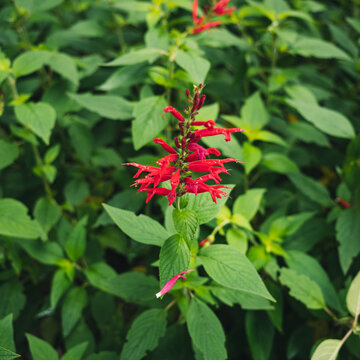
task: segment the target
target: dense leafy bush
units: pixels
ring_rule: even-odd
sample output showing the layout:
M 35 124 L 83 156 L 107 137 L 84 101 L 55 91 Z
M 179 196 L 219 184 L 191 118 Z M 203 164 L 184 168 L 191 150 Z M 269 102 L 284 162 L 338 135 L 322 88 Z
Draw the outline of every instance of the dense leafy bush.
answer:
M 360 309 L 360 169 L 359 74 L 360 4 L 358 0 L 317 1 L 305 0 L 262 0 L 202 1 L 178 0 L 14 0 L 1 2 L 0 9 L 0 359 L 24 358 L 38 360 L 187 359 L 336 359 L 360 359 L 359 315 Z M 203 147 L 219 149 L 220 159 L 233 158 L 230 174 L 220 175 L 229 197 L 202 184 L 198 195 L 185 164 L 178 162 L 201 127 L 189 126 L 182 145 L 177 120 L 197 112 L 196 121 L 216 120 L 216 128 L 241 128 L 247 132 L 231 134 L 231 141 L 224 141 L 224 135 L 203 137 L 190 149 L 203 165 L 192 170 L 219 174 L 220 162 L 205 167 Z M 173 169 L 160 178 L 163 190 L 147 190 L 157 182 L 153 174 L 145 192 L 130 188 L 136 170 L 122 162 Z M 182 155 L 165 166 L 155 162 L 170 152 L 163 140 Z M 207 99 L 199 111 L 193 106 L 200 82 Z M 158 299 L 154 296 L 174 276 L 171 290 Z M 206 122 L 207 135 L 214 135 L 212 122 Z

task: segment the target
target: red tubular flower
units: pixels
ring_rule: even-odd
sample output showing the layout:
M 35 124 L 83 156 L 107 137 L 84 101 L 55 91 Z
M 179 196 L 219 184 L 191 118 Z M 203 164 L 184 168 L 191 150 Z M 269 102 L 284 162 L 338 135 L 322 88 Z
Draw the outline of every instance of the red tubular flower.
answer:
M 216 16 L 220 16 L 226 14 L 232 15 L 230 14 L 237 8 L 233 7 L 226 9 L 226 8 L 230 0 L 222 0 L 217 3 L 216 3 L 214 7 L 213 6 L 214 13 Z
M 186 193 L 192 193 L 196 195 L 200 193 L 208 192 L 215 203 L 221 196 L 228 196 L 226 192 L 222 190 L 228 187 L 219 184 L 222 180 L 219 174 L 224 173 L 229 175 L 229 169 L 226 169 L 224 164 L 231 162 L 240 162 L 234 158 L 216 159 L 208 157 L 213 156 L 220 156 L 221 154 L 219 150 L 215 148 L 206 148 L 198 143 L 202 138 L 208 136 L 225 135 L 225 140 L 230 142 L 232 133 L 245 131 L 239 128 L 216 128 L 214 120 L 200 121 L 196 121 L 195 117 L 205 98 L 201 93 L 203 86 L 194 86 L 193 96 L 189 92 L 188 99 L 188 105 L 184 112 L 186 115 L 186 119 L 174 108 L 170 106 L 165 107 L 164 112 L 170 112 L 179 122 L 180 136 L 175 137 L 176 150 L 163 140 L 158 138 L 154 139 L 155 143 L 159 145 L 170 154 L 163 157 L 156 162 L 157 166 L 147 166 L 132 162 L 123 164 L 133 166 L 139 168 L 134 177 L 136 179 L 133 185 L 137 187 L 140 192 L 147 192 L 146 203 L 155 195 L 167 196 L 170 206 L 178 198 L 182 196 Z M 160 184 L 165 182 L 169 182 L 169 188 L 165 188 Z M 205 128 L 192 130 L 194 126 Z M 205 173 L 200 176 L 193 176 L 197 173 Z M 142 173 L 146 173 L 145 177 L 139 178 Z M 209 181 L 215 182 L 215 185 L 208 184 Z

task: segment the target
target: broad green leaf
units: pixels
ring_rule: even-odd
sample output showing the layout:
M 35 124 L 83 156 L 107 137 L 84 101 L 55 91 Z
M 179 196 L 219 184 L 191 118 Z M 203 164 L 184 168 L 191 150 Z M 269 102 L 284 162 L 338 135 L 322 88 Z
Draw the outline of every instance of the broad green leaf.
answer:
M 225 333 L 219 320 L 210 308 L 204 303 L 196 298 L 192 298 L 186 317 L 186 321 L 189 333 L 193 343 L 203 355 L 205 360 L 223 360 L 227 359 L 227 352 L 225 346 Z
M 23 8 L 27 11 L 31 13 L 41 12 L 49 10 L 61 4 L 64 0 L 45 0 L 41 1 L 33 0 L 16 0 L 15 2 L 17 6 L 19 6 Z
M 249 50 L 250 46 L 247 41 L 234 35 L 233 33 L 229 31 L 224 27 L 223 28 L 213 29 L 209 32 L 205 32 L 196 35 L 196 39 L 197 43 L 202 45 L 209 46 L 215 48 L 223 48 L 233 46 L 235 46 L 241 50 L 246 51 L 244 50 Z
M 286 147 L 288 146 L 286 142 L 278 135 L 272 132 L 265 130 L 259 130 L 261 131 L 248 132 L 244 134 L 252 141 L 257 141 L 255 140 L 266 142 L 277 144 Z
M 160 338 L 165 335 L 166 327 L 166 319 L 167 311 L 156 309 L 151 309 L 143 312 L 135 319 L 127 335 L 127 341 L 122 350 L 120 357 L 121 360 L 128 360 L 126 359 L 138 360 L 143 359 L 147 352 L 154 350 L 157 346 Z
M 48 242 L 50 241 L 44 242 L 39 240 L 35 241 L 26 241 L 19 240 L 18 243 L 29 255 L 41 263 L 49 265 L 56 265 L 61 263 L 64 259 L 63 252 L 61 247 L 58 243 L 54 242 Z
M 201 139 L 208 147 L 211 147 L 216 148 L 220 150 L 222 155 L 234 158 L 240 161 L 245 161 L 244 156 L 242 148 L 239 142 L 233 134 L 231 139 L 232 140 L 228 142 L 224 141 L 224 137 L 220 135 L 219 136 L 205 137 Z M 236 165 L 234 166 L 238 166 L 240 165 Z
M 205 59 L 194 54 L 191 54 L 182 50 L 180 50 L 176 53 L 175 62 L 190 75 L 196 85 L 204 82 L 208 72 L 210 69 L 211 65 L 209 61 Z
M 353 280 L 351 284 L 346 297 L 346 301 L 347 307 L 351 314 L 355 316 L 355 317 L 359 315 L 360 313 L 360 272 L 358 272 L 358 273 Z
M 30 334 L 26 334 L 26 337 L 29 343 L 30 350 L 33 360 L 58 360 L 58 356 L 56 351 L 55 350 L 50 344 L 45 341 Z
M 94 143 L 94 138 L 91 129 L 87 126 L 83 124 L 79 123 L 73 123 L 69 126 L 68 130 L 72 144 L 76 154 L 80 159 L 84 163 L 88 164 L 90 158 L 93 151 Z M 78 180 L 77 183 L 81 183 Z
M 326 304 L 327 304 L 341 313 L 343 312 L 338 296 L 335 289 L 330 280 L 328 275 L 316 259 L 300 251 L 287 251 L 288 257 L 284 258 L 289 268 L 296 271 L 298 274 L 302 274 L 307 276 L 318 284 L 322 291 Z
M 82 287 L 74 287 L 66 296 L 62 305 L 61 314 L 62 329 L 64 337 L 68 335 L 82 316 L 82 312 L 87 303 L 87 295 L 86 290 Z
M 151 60 L 154 61 L 164 53 L 164 52 L 158 49 L 146 48 L 144 49 L 136 50 L 126 54 L 122 55 L 119 57 L 104 65 L 109 66 L 115 66 L 132 65 L 137 64 Z
M 8 280 L 8 281 L 0 286 L 0 292 L 1 296 L 0 301 L 0 318 L 4 317 L 11 313 L 13 314 L 14 320 L 17 318 L 20 312 L 23 308 L 26 302 L 26 298 L 23 292 L 23 286 L 19 282 L 15 281 Z
M 88 183 L 83 180 L 74 179 L 67 183 L 64 189 L 64 194 L 66 199 L 70 204 L 75 205 L 80 205 L 89 194 L 90 192 Z
M 302 274 L 298 274 L 296 271 L 285 268 L 280 269 L 280 275 L 279 279 L 282 284 L 290 289 L 290 295 L 303 303 L 310 309 L 323 309 L 326 305 L 323 296 L 322 292 L 318 284 L 307 276 Z
M 144 244 L 162 246 L 165 240 L 169 237 L 169 233 L 156 221 L 147 216 L 143 215 L 136 216 L 133 212 L 121 209 L 118 209 L 108 205 L 104 204 L 103 205 L 105 209 L 108 214 L 119 228 L 131 238 L 136 241 L 140 242 Z
M 48 59 L 51 53 L 47 51 L 28 51 L 18 56 L 15 60 L 13 64 L 13 70 L 16 77 L 27 75 L 42 68 Z
M 81 360 L 87 348 L 88 344 L 86 341 L 75 346 L 70 349 L 62 356 L 61 360 Z
M 247 338 L 250 346 L 252 357 L 255 360 L 268 360 L 270 355 L 275 333 L 273 325 L 265 311 L 263 312 L 247 311 L 245 318 L 245 325 Z
M 289 159 L 289 157 L 283 154 L 279 153 L 268 153 L 263 156 L 262 163 L 270 169 L 281 174 L 286 174 L 290 172 L 294 172 L 295 173 L 299 172 L 299 169 L 295 162 Z
M 342 345 L 342 344 L 341 340 L 333 339 L 326 339 L 320 343 L 313 354 L 311 358 L 311 360 L 335 360 Z
M 163 117 L 163 111 L 166 105 L 165 100 L 163 96 L 152 96 L 143 99 L 137 104 L 134 110 L 134 114 L 135 118 L 132 122 L 132 137 L 135 150 L 138 150 L 145 145 L 154 139 L 166 126 L 168 122 L 169 117 Z
M 184 236 L 187 241 L 191 241 L 199 227 L 199 221 L 196 213 L 194 210 L 190 210 L 182 209 L 184 210 L 174 209 L 173 214 L 172 212 L 173 217 L 173 221 L 176 231 Z
M 272 300 L 273 298 L 266 288 L 263 282 L 254 267 L 244 254 L 228 245 L 214 245 L 204 248 L 200 252 L 200 260 L 206 271 L 212 279 L 224 286 L 229 288 L 246 292 Z
M 303 122 L 296 122 L 288 125 L 288 129 L 292 134 L 294 136 L 298 139 L 304 142 L 309 143 L 314 143 L 320 146 L 331 147 L 328 138 L 320 131 L 310 124 Z
M 233 306 L 234 304 L 238 304 L 245 310 L 269 310 L 273 309 L 273 305 L 266 299 L 262 297 L 251 294 L 247 292 L 236 290 L 218 286 L 214 286 L 211 288 L 211 292 L 224 303 L 229 306 Z
M 25 205 L 18 201 L 13 199 L 0 199 L 0 235 L 16 237 L 30 239 L 35 239 L 39 237 L 43 234 L 40 227 L 38 223 L 30 218 L 27 213 L 28 211 Z
M 59 74 L 64 78 L 72 82 L 77 86 L 79 82 L 79 78 L 75 62 L 69 55 L 61 53 L 57 53 L 55 52 L 50 55 L 46 62 L 53 70 Z
M 248 249 L 248 239 L 247 234 L 243 230 L 235 228 L 230 228 L 226 233 L 226 240 L 229 245 L 239 250 L 241 253 L 246 254 L 246 253 Z
M 203 106 L 199 111 L 197 117 L 196 115 L 196 120 L 205 121 L 206 121 L 212 118 L 215 122 L 218 117 L 220 107 L 218 103 L 214 103 L 212 104 Z
M 342 114 L 334 110 L 325 108 L 313 103 L 306 102 L 295 100 L 287 100 L 287 103 L 294 108 L 308 121 L 315 125 L 319 129 L 325 133 L 333 136 L 338 137 L 350 139 L 355 136 L 354 128 L 350 121 Z
M 56 223 L 57 223 L 61 216 L 61 209 L 57 203 L 52 199 L 43 197 L 39 198 L 35 205 L 34 212 L 34 217 L 39 223 L 42 227 L 46 234 Z
M 10 143 L 0 139 L 0 170 L 1 170 L 12 164 L 17 158 L 19 155 L 19 151 L 18 147 L 16 143 Z
M 15 114 L 18 121 L 23 125 L 28 128 L 37 135 L 48 145 L 53 127 L 55 127 L 56 113 L 53 107 L 47 103 L 40 102 L 36 103 L 31 102 L 15 106 Z
M 13 329 L 13 316 L 12 314 L 8 314 L 7 316 L 0 320 L 0 347 L 1 347 L 10 351 L 15 352 L 14 334 Z M 0 358 L 1 360 L 1 355 Z
M 51 288 L 50 293 L 50 304 L 52 309 L 55 309 L 58 302 L 66 290 L 68 289 L 72 282 L 68 275 L 66 270 L 61 268 L 56 271 L 52 280 Z
M 346 274 L 350 267 L 354 258 L 359 254 L 360 250 L 360 212 L 353 209 L 347 209 L 342 212 L 336 222 L 336 237 L 340 245 L 338 249 L 339 253 L 339 258 L 341 267 L 344 274 Z
M 20 355 L 15 353 L 7 349 L 0 346 L 0 360 L 9 360 L 16 359 L 22 356 Z
M 266 189 L 257 188 L 259 189 L 254 188 L 247 191 L 245 194 L 238 196 L 234 203 L 233 208 L 234 213 L 242 214 L 245 218 L 249 220 L 249 221 L 253 219 L 259 209 L 260 205 Z
M 68 93 L 68 96 L 75 101 L 84 108 L 88 110 L 96 113 L 103 117 L 114 120 L 127 120 L 132 118 L 133 106 L 131 103 L 122 97 L 115 95 L 94 95 L 87 93 L 80 94 Z
M 183 271 L 188 270 L 190 259 L 190 250 L 188 245 L 186 241 L 182 235 L 176 234 L 167 239 L 163 245 L 160 252 L 160 263 L 159 267 L 160 277 L 160 287 L 162 288 L 166 282 L 176 275 Z
M 79 221 L 69 234 L 65 244 L 65 249 L 68 256 L 71 261 L 76 261 L 82 257 L 85 251 L 86 247 L 86 227 L 88 218 L 85 216 Z
M 259 164 L 261 160 L 262 154 L 261 150 L 257 147 L 253 145 L 249 142 L 245 142 L 242 149 L 243 153 L 244 162 L 243 165 L 245 169 L 246 174 L 250 174 L 253 169 Z
M 325 206 L 329 206 L 332 204 L 329 192 L 325 186 L 309 177 L 304 175 L 301 173 L 289 173 L 287 175 L 296 188 L 306 196 L 314 202 L 318 203 Z
M 245 103 L 241 110 L 241 114 L 243 121 L 250 125 L 250 130 L 259 130 L 263 128 L 269 121 L 269 117 L 267 111 L 263 102 L 260 95 L 260 92 L 256 91 L 253 95 L 246 99 Z
M 294 100 L 302 101 L 303 102 L 317 104 L 317 100 L 313 93 L 306 87 L 300 84 L 293 84 L 285 87 L 285 90 L 288 95 Z

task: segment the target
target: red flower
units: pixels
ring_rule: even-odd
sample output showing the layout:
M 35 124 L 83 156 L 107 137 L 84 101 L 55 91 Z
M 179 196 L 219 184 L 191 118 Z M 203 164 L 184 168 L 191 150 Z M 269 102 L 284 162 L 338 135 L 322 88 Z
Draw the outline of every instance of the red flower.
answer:
M 219 150 L 215 148 L 206 148 L 198 143 L 202 138 L 208 136 L 225 135 L 225 141 L 231 141 L 231 133 L 245 131 L 239 128 L 216 128 L 214 120 L 200 121 L 196 121 L 195 117 L 198 111 L 204 103 L 205 96 L 200 94 L 203 87 L 199 85 L 198 87 L 194 86 L 194 93 L 191 98 L 190 92 L 186 92 L 189 104 L 184 111 L 186 118 L 182 115 L 174 108 L 170 106 L 165 107 L 164 112 L 170 112 L 179 122 L 178 124 L 181 135 L 175 139 L 176 150 L 163 140 L 158 138 L 154 139 L 155 143 L 161 145 L 161 147 L 170 154 L 160 159 L 155 163 L 159 166 L 151 166 L 141 165 L 133 162 L 124 164 L 134 166 L 139 169 L 133 177 L 136 179 L 133 185 L 139 187 L 138 191 L 147 191 L 146 203 L 155 195 L 166 196 L 170 205 L 178 198 L 187 193 L 192 193 L 196 195 L 200 193 L 208 192 L 215 203 L 221 196 L 227 196 L 227 192 L 220 190 L 228 187 L 219 184 L 222 180 L 219 174 L 224 173 L 229 175 L 229 169 L 225 168 L 224 164 L 230 162 L 240 162 L 235 158 L 217 159 L 208 158 L 211 156 L 220 156 L 221 154 Z M 158 185 L 168 181 L 170 189 Z M 143 172 L 148 173 L 142 178 L 138 178 Z M 197 173 L 206 173 L 198 177 L 193 176 Z M 215 185 L 208 184 L 209 180 L 215 182 Z M 205 128 L 192 130 L 196 126 Z

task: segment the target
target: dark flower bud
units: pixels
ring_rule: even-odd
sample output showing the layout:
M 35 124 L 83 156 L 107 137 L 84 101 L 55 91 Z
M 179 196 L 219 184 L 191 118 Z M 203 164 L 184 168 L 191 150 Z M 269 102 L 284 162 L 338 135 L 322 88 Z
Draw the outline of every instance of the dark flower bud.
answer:
M 174 138 L 175 144 L 175 146 L 180 149 L 180 143 L 178 137 L 176 137 Z
M 206 98 L 206 95 L 204 94 L 202 95 L 201 95 L 198 106 L 197 105 L 197 110 L 199 110 L 203 105 Z
M 190 95 L 190 91 L 187 89 L 185 89 L 186 96 L 189 97 Z

